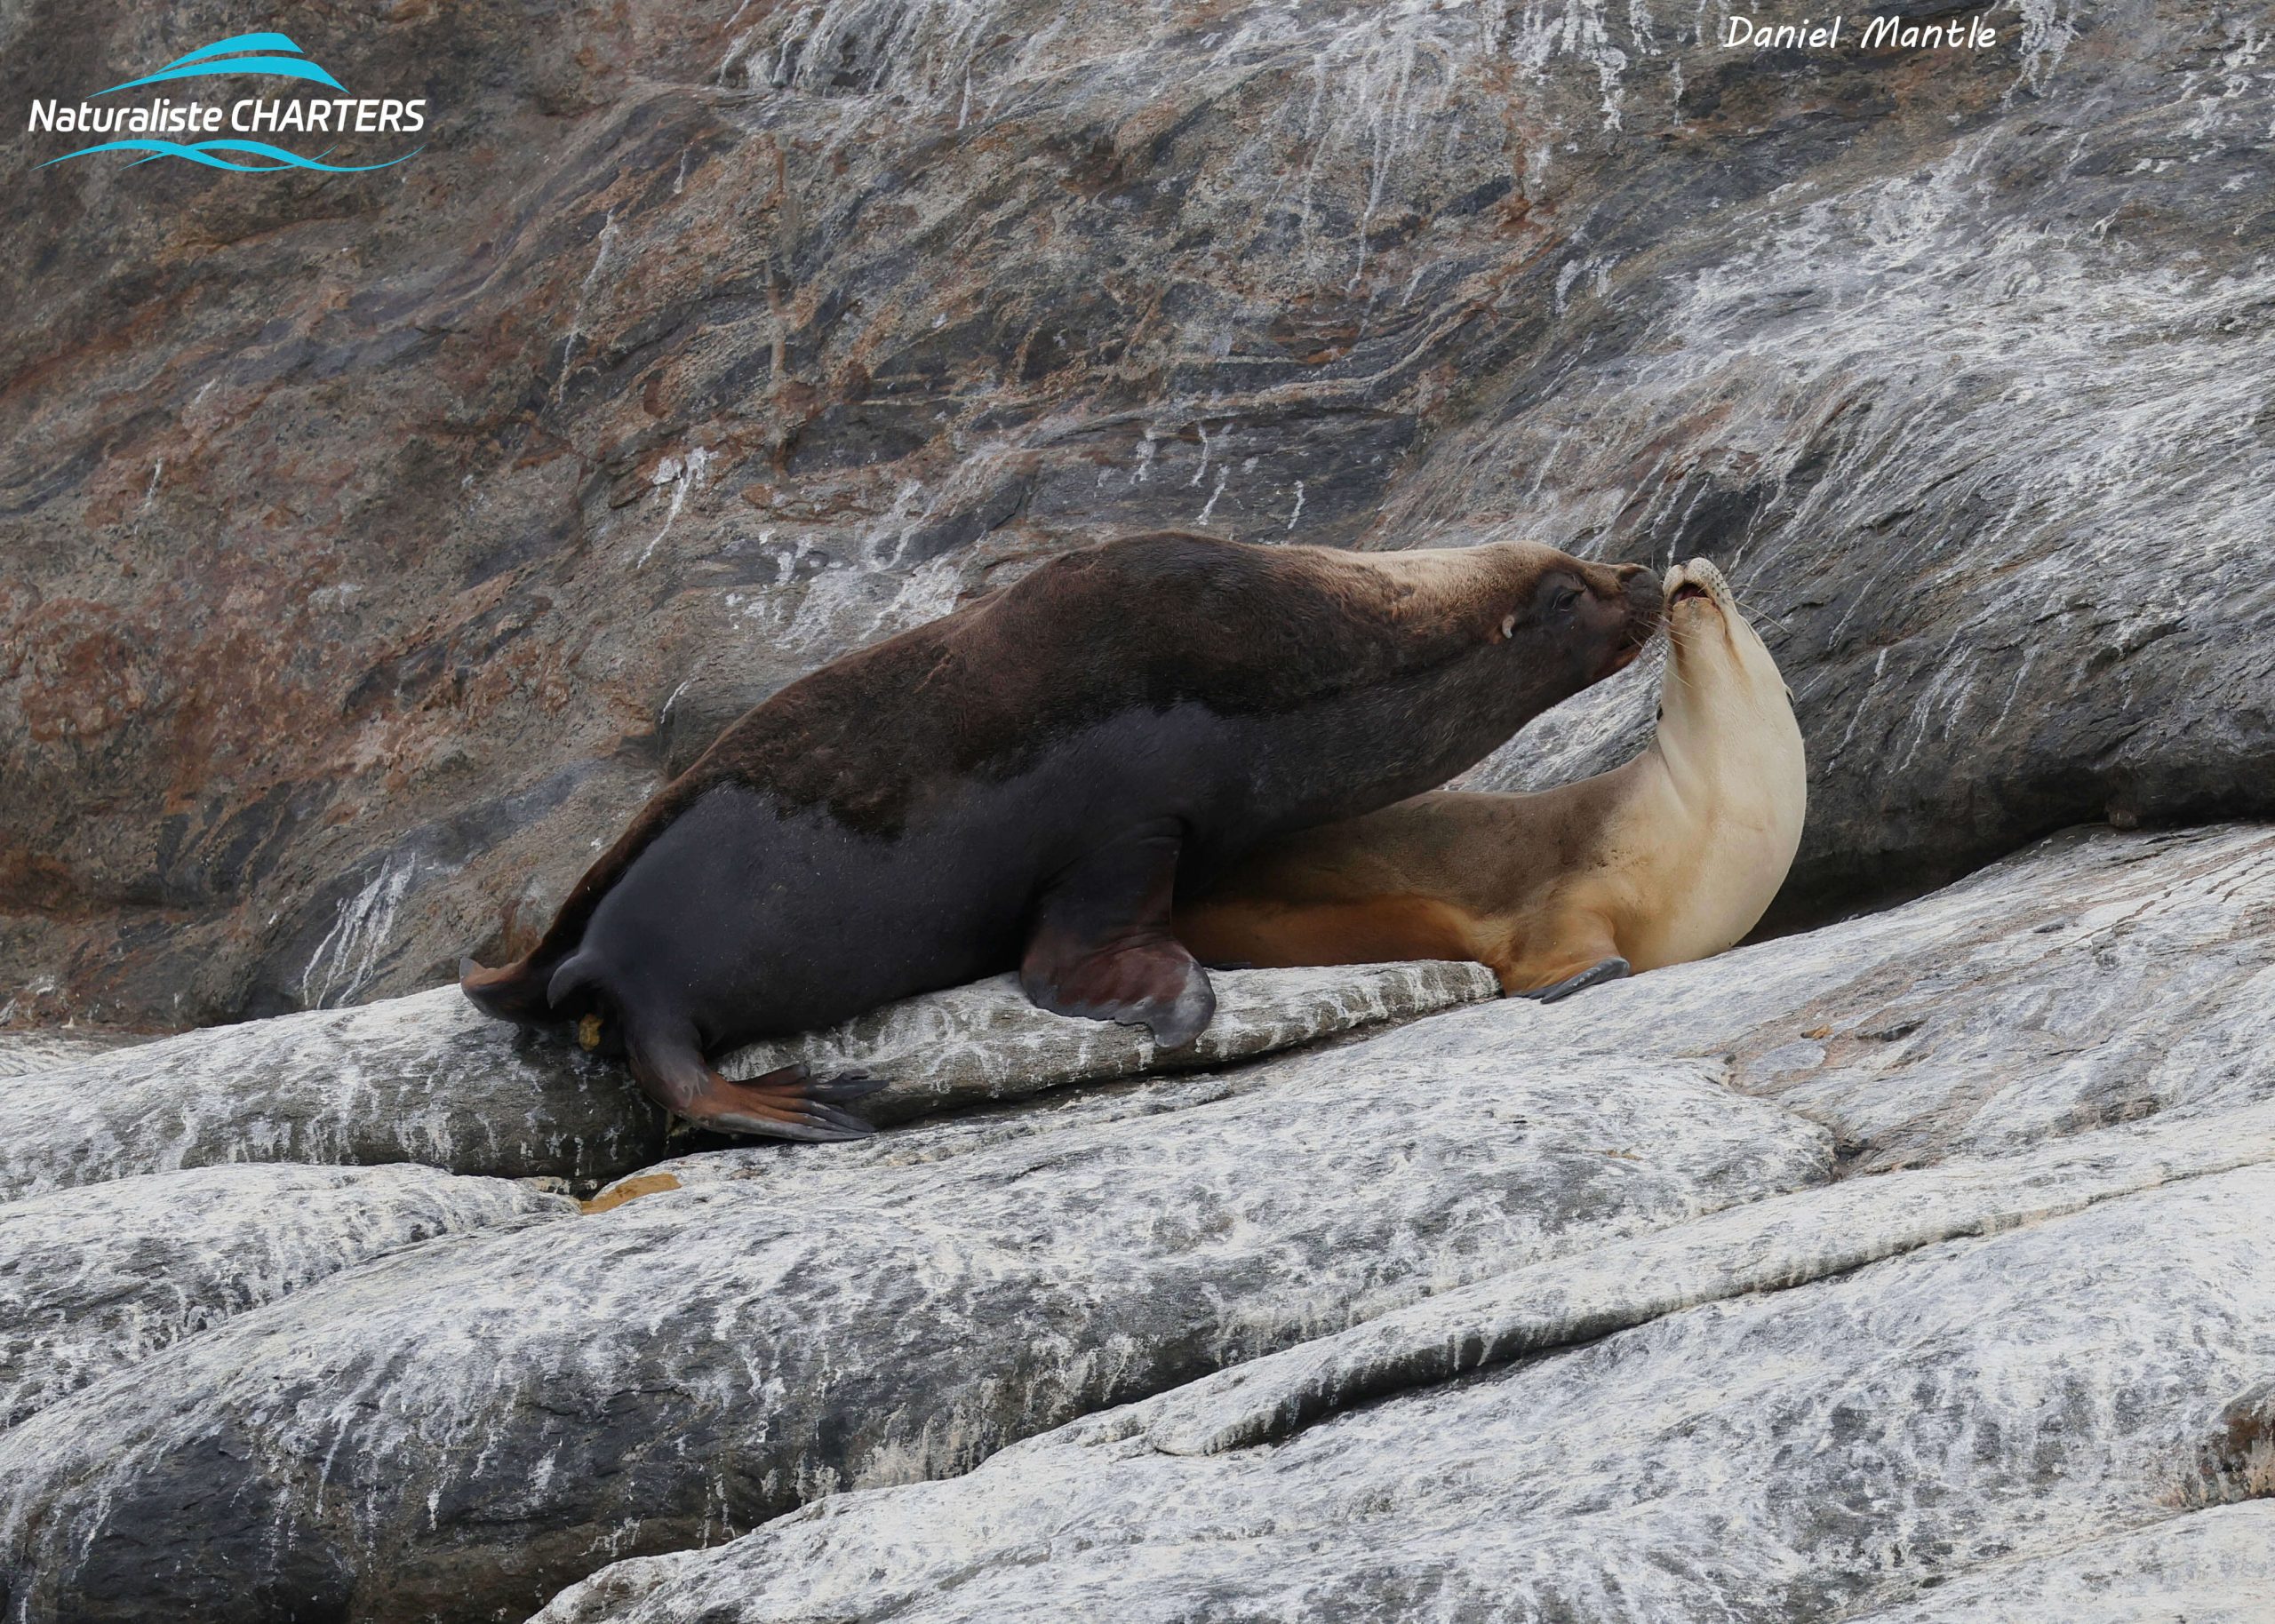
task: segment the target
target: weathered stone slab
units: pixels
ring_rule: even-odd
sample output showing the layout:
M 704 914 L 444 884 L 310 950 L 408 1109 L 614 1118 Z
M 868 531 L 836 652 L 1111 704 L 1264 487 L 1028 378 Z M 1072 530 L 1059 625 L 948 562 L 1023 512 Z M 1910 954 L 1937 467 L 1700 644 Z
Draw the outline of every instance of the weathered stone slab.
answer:
M 1940 1242 L 1999 1232 L 2175 1182 L 2275 1161 L 2275 1106 L 2255 1106 L 2194 1123 L 2105 1131 L 1999 1160 L 1960 1160 L 1891 1177 L 1846 1180 L 1833 1186 L 1764 1198 L 1672 1230 L 1489 1278 L 1191 1383 L 1150 1405 L 1147 1438 L 1166 1453 L 1213 1453 L 1283 1437 L 1321 1416 L 1393 1391 L 1429 1385 L 1542 1350 L 1569 1346 L 1696 1306 L 1829 1278 Z
M 574 1203 L 506 1181 L 461 1177 L 409 1164 L 364 1169 L 251 1164 L 128 1178 L 0 1206 L 0 1429 L 100 1379 L 173 1347 L 181 1340 L 356 1264 L 436 1236 L 573 1215 Z
M 1498 984 L 1481 964 L 1425 961 L 1407 964 L 1213 972 L 1218 1003 L 1209 1027 L 1186 1048 L 1163 1055 L 1145 1028 L 1051 1015 L 1031 1004 L 1011 974 L 886 1006 L 834 1028 L 789 1041 L 755 1045 L 722 1060 L 722 1074 L 746 1079 L 786 1064 L 803 1063 L 823 1076 L 838 1069 L 865 1069 L 890 1085 L 860 1103 L 862 1114 L 880 1123 L 905 1120 L 953 1108 L 1019 1098 L 1053 1087 L 1110 1080 L 1143 1072 L 1214 1066 L 1393 1020 L 1499 997 Z
M 0 1442 L 0 1570 L 26 1620 L 127 1618 L 160 1603 L 173 1618 L 280 1619 L 293 1606 L 352 1620 L 483 1619 L 535 1608 L 563 1584 L 619 1555 L 716 1541 L 830 1490 L 964 1471 L 1010 1440 L 1513 1265 L 1824 1178 L 1831 1155 L 1822 1130 L 1725 1087 L 1704 1062 L 1546 1063 L 1489 1031 L 1438 1020 L 1251 1068 L 1252 1087 L 1181 1110 L 1084 1123 L 899 1166 L 849 1161 L 836 1181 L 736 1179 L 650 1195 L 578 1223 L 443 1240 L 326 1281 L 184 1344 L 157 1380 L 66 1399 Z
M 2154 835 L 2087 829 L 2069 832 L 1919 902 L 1800 937 L 1782 939 L 1599 989 L 1545 1008 L 1513 1002 L 1482 1013 L 1542 1045 L 1674 1055 L 1728 1054 L 1738 1087 L 1769 1095 L 1832 1126 L 1855 1171 L 2011 1149 L 2143 1116 L 2198 1114 L 2275 1097 L 2275 828 L 2246 824 Z
M 2184 1514 L 2037 1558 L 1994 1563 L 1960 1576 L 1919 1600 L 1861 1615 L 1856 1624 L 2265 1624 L 2275 1607 L 2275 1501 L 2260 1501 Z
M 443 1240 L 353 1270 L 192 1340 L 150 1383 L 63 1400 L 0 1441 L 0 1559 L 32 1622 L 97 1604 L 124 1619 L 163 1589 L 180 1616 L 243 1604 L 247 1573 L 268 1574 L 267 1594 L 371 1620 L 510 1612 L 615 1556 L 711 1544 L 831 1492 L 940 1477 L 1083 1413 L 1154 1393 L 1163 1429 L 1145 1449 L 1210 1450 L 1300 1427 L 1279 1450 L 1383 1415 L 1540 1369 L 1475 1364 L 1596 1335 L 1605 1348 L 1754 1311 L 1773 1290 L 1833 1267 L 1886 1281 L 2005 1224 L 2161 1213 L 2149 1183 L 2246 1192 L 2269 1102 L 2251 1053 L 2181 1075 L 2158 1120 L 2120 1132 L 2058 1102 L 2152 1057 L 2119 1050 L 2106 1074 L 2077 1070 L 2072 1044 L 2164 1021 L 2163 1055 L 2234 1055 L 2267 947 L 2255 935 L 2269 831 L 2228 827 L 2184 835 L 2075 833 L 1908 907 L 1540 1006 L 1497 999 L 1309 1051 L 1189 1077 L 1094 1084 L 1055 1100 L 1010 1101 L 845 1147 L 748 1147 L 654 1166 L 618 1191 L 639 1197 L 581 1223 Z M 1926 1007 L 1932 1038 L 1886 1065 L 1834 1064 L 1804 1114 L 1730 1085 L 1762 1085 L 1760 1055 L 1878 1020 L 1888 1007 Z M 1877 1103 L 1920 1122 L 1904 1153 L 1927 1161 L 1973 1142 L 2030 1158 L 1844 1180 L 1832 1135 Z M 2041 1259 L 2051 1325 L 2182 1313 L 2100 1243 L 2075 1280 Z M 1794 1546 L 1743 1577 L 1814 1607 L 1893 1601 L 1855 1576 Z M 1718 1603 L 1710 1580 L 1638 1554 L 1660 1536 L 1635 1523 L 1632 1581 L 1683 1617 Z M 2178 1222 L 2143 1231 L 2170 1292 L 2228 1255 L 2181 1256 Z M 1586 1291 L 1521 1271 L 1646 1235 L 1665 1253 L 1599 1253 Z M 1425 1439 L 1404 1438 L 1349 1475 L 1402 1496 L 1398 1460 L 1431 1458 Z M 1783 1372 L 1767 1342 L 1696 1350 L 1697 1370 Z M 1545 1476 L 1481 1501 L 1486 1525 L 1554 1489 Z M 2167 1404 L 2155 1413 L 2187 1433 L 2191 1461 L 2215 1413 Z M 2217 966 L 2183 1006 L 2170 1000 L 2163 966 Z M 1929 1300 L 1899 1294 L 1888 1324 L 1908 1325 Z M 1390 1604 L 1353 1568 L 1353 1607 Z M 1497 1318 L 1461 1318 L 1514 1279 Z M 1377 1410 L 1338 1415 L 1336 1403 L 1380 1389 Z M 1975 1104 L 1959 1133 L 1946 1120 L 1954 1088 Z M 2232 1282 L 2204 1277 L 2207 1301 L 2240 1301 Z M 1704 1537 L 1685 1524 L 1664 1535 L 1678 1555 Z M 1878 1393 L 1872 1425 L 1903 1407 Z M 1899 1537 L 1861 1511 L 1870 1540 Z
M 0 1199 L 134 1174 L 239 1160 L 362 1164 L 413 1160 L 468 1174 L 605 1179 L 643 1166 L 665 1153 L 668 1126 L 619 1063 L 592 1058 L 562 1039 L 526 1037 L 476 1011 L 451 987 L 350 1009 L 313 1012 L 188 1034 L 0 1082 Z M 903 1001 L 800 1041 L 750 1048 L 725 1062 L 730 1075 L 746 1076 L 801 1058 L 825 1071 L 858 1066 L 891 1080 L 887 1092 L 863 1104 L 886 1121 L 1088 1081 L 1129 1076 L 1160 1063 L 1149 1036 L 1138 1029 L 1051 1015 L 1031 1005 L 1009 977 Z M 1211 1064 L 1497 994 L 1492 977 L 1478 965 L 1417 964 L 1218 973 L 1219 1014 L 1177 1065 Z M 679 1142 L 724 1143 L 679 1133 Z
M 1848 1617 L 1995 1562 L 2046 1555 L 2165 1517 L 2198 1486 L 2198 1451 L 2232 1395 L 2275 1364 L 2275 1289 L 2263 1262 L 2275 1228 L 2275 1170 L 2263 1121 L 2254 1166 L 2189 1176 L 1983 1238 L 1952 1241 L 1786 1289 L 1706 1299 L 1603 1336 L 1579 1290 L 1564 1307 L 1575 1347 L 1325 1417 L 1273 1446 L 1194 1455 L 1161 1450 L 1153 1423 L 1187 1393 L 1106 1413 L 1004 1451 L 969 1477 L 827 1500 L 718 1550 L 625 1563 L 563 1596 L 541 1616 L 550 1624 L 658 1624 L 696 1617 L 746 1624 L 812 1618 L 995 1620 L 1077 1615 L 1133 1620 L 1551 1617 L 1582 1624 L 1704 1617 L 1764 1624 Z M 1626 1266 L 1693 1242 L 1680 1230 L 1527 1272 L 1570 1267 L 1618 1301 Z M 1825 1206 L 1827 1223 L 1860 1222 L 1846 1188 L 1786 1198 Z M 2193 1565 L 2199 1584 L 2247 1569 L 2215 1550 Z M 1923 1171 L 1883 1181 L 1923 1190 L 1938 1174 Z M 2009 1199 L 2045 1181 L 2014 1167 Z M 1725 1264 L 1758 1262 L 1735 1234 Z
M 0 1031 L 0 1079 L 56 1069 L 103 1055 L 148 1039 L 126 1034 L 68 1027 L 64 1028 Z
M 182 1034 L 52 1071 L 0 1080 L 0 1200 L 141 1174 L 235 1162 L 422 1163 L 464 1174 L 604 1178 L 629 1170 L 661 1153 L 666 1126 L 625 1072 L 565 1045 L 518 1040 L 512 1029 L 480 1015 L 451 987 L 345 1010 L 315 1011 Z

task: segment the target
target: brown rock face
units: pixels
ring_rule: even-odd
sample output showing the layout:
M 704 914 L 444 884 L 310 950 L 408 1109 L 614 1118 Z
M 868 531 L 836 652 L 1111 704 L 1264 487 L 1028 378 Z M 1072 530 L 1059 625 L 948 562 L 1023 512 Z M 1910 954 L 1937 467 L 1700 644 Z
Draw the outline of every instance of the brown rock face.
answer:
M 523 943 L 635 804 L 739 711 L 834 654 L 930 616 L 1050 553 L 1139 525 L 1381 547 L 1511 527 L 1596 557 L 1717 557 L 1748 602 L 1776 614 L 1817 776 L 1792 917 L 1945 875 L 2079 816 L 2183 817 L 2275 808 L 2265 443 L 2270 232 L 2265 84 L 2236 14 L 2208 5 L 1988 12 L 1989 51 L 1724 51 L 1683 7 L 846 1 L 629 5 L 542 19 L 496 4 L 296 12 L 285 28 L 355 94 L 427 98 L 426 149 L 368 175 L 238 174 L 108 155 L 41 168 L 70 138 L 23 131 L 32 97 L 76 98 L 275 17 L 241 4 L 92 10 L 34 0 L 1 22 L 0 254 L 0 1018 L 181 1024 L 399 992 Z M 1622 737 L 1613 695 L 1494 771 L 1588 770 Z M 381 162 L 404 143 L 352 136 L 332 161 Z

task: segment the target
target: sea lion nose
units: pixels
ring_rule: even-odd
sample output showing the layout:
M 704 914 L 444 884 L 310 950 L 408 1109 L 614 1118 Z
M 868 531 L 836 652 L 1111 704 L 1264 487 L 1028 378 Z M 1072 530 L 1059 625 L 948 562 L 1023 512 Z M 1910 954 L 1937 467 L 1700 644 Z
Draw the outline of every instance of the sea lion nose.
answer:
M 1618 566 L 1631 620 L 1654 627 L 1664 611 L 1664 595 L 1662 582 L 1655 571 L 1642 565 L 1629 564 Z

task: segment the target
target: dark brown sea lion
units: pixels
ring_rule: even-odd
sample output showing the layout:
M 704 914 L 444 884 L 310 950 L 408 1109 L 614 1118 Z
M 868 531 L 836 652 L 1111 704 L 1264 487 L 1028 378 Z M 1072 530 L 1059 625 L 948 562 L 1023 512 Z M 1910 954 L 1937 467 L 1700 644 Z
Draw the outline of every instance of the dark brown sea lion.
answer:
M 1648 569 L 1593 565 L 1529 543 L 1373 554 L 1168 534 L 1128 538 L 1059 556 L 1001 593 L 825 666 L 748 712 L 647 805 L 581 880 L 531 954 L 496 971 L 462 966 L 466 994 L 488 1012 L 523 1023 L 574 1023 L 587 1042 L 623 1053 L 651 1096 L 678 1115 L 715 1128 L 802 1139 L 850 1138 L 867 1130 L 838 1107 L 882 1085 L 855 1075 L 818 1082 L 795 1067 L 744 1084 L 720 1078 L 705 1057 L 763 1037 L 818 1028 L 889 1000 L 1018 967 L 1028 996 L 1053 1012 L 1145 1024 L 1165 1048 L 1191 1041 L 1215 1007 L 1206 973 L 1169 931 L 1175 886 L 1208 878 L 1269 835 L 1369 810 L 1435 784 L 1475 761 L 1545 708 L 1629 663 L 1659 622 L 1661 590 Z

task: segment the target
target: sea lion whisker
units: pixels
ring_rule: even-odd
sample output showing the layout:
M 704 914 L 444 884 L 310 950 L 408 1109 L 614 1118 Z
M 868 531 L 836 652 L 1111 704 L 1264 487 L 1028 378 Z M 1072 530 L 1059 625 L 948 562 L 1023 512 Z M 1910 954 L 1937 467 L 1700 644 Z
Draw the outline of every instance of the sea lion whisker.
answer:
M 1791 627 L 1785 620 L 1773 612 L 1745 602 L 1733 591 L 1731 595 L 1733 603 L 1750 622 L 1758 619 L 1764 619 L 1790 633 Z

